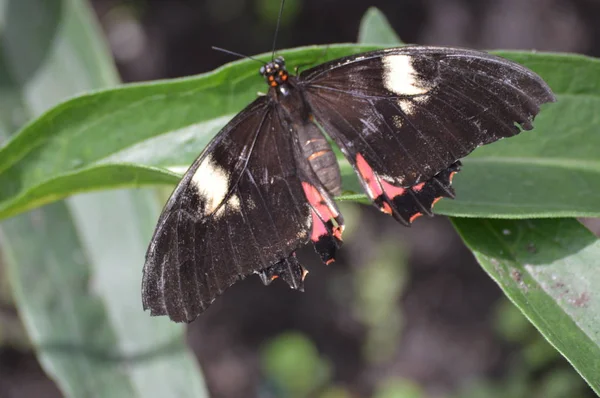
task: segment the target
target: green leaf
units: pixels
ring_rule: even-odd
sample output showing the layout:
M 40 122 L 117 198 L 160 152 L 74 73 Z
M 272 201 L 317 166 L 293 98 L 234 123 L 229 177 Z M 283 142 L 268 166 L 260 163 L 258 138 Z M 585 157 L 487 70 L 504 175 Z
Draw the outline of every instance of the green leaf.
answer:
M 562 353 L 596 392 L 600 394 L 600 296 L 597 288 L 600 284 L 600 240 L 574 219 L 554 220 L 499 220 L 454 218 L 453 223 L 482 266 L 499 285 L 512 302 L 517 306 L 556 349 Z
M 478 149 L 464 160 L 463 171 L 456 176 L 455 187 L 460 194 L 458 201 L 442 201 L 438 209 L 439 213 L 461 216 L 526 218 L 533 217 L 599 216 L 600 210 L 600 135 L 600 120 L 596 115 L 600 105 L 600 60 L 583 56 L 560 54 L 539 57 L 535 54 L 507 54 L 510 59 L 529 67 L 541 75 L 550 85 L 558 98 L 558 102 L 544 107 L 535 122 L 534 130 Z
M 364 15 L 361 21 L 359 30 L 358 41 L 360 43 L 368 43 L 389 46 L 397 46 L 403 43 L 391 26 L 388 20 L 380 10 L 374 7 L 370 7 Z
M 202 397 L 207 395 L 199 369 L 183 338 L 184 329 L 164 319 L 151 318 L 141 309 L 140 286 L 144 252 L 160 208 L 152 191 L 113 191 L 75 197 L 4 221 L 0 226 L 1 253 L 19 311 L 42 366 L 67 397 Z M 39 114 L 65 97 L 79 92 L 118 83 L 118 78 L 94 21 L 85 3 L 79 0 L 26 0 L 12 1 L 0 0 L 0 27 L 3 33 L 0 42 L 0 143 L 28 119 Z M 99 168 L 76 178 L 95 178 Z M 130 178 L 125 167 L 121 179 Z M 4 192 L 9 186 L 2 184 L 0 192 Z
M 0 151 L 0 217 L 6 217 L 74 193 L 96 189 L 154 184 L 174 183 L 224 123 L 266 87 L 257 74 L 256 63 L 249 59 L 229 64 L 210 73 L 190 78 L 127 86 L 83 96 L 59 105 L 26 127 Z M 465 161 L 464 172 L 457 176 L 456 185 L 459 194 L 456 201 L 442 201 L 436 209 L 439 213 L 451 215 L 510 217 L 600 216 L 600 192 L 589 187 L 600 186 L 600 163 L 593 149 L 598 146 L 600 137 L 596 132 L 599 122 L 591 113 L 600 103 L 600 88 L 598 84 L 584 84 L 583 76 L 590 80 L 600 75 L 600 62 L 592 58 L 572 55 L 501 52 L 503 56 L 516 60 L 540 73 L 554 89 L 560 102 L 544 108 L 536 123 L 536 129 L 478 150 Z M 374 48 L 374 46 L 332 45 L 325 47 L 312 47 L 283 51 L 289 65 L 310 64 Z M 353 173 L 346 161 L 342 161 L 345 187 L 355 188 Z M 558 188 L 556 181 L 566 186 Z
M 155 184 L 176 183 L 179 177 L 170 170 L 182 173 L 227 120 L 255 97 L 257 92 L 266 88 L 263 80 L 258 75 L 256 62 L 245 60 L 227 65 L 211 73 L 191 78 L 126 86 L 82 96 L 57 106 L 26 127 L 0 150 L 0 219 L 74 193 L 95 189 Z M 356 46 L 331 46 L 325 54 L 322 48 L 309 48 L 282 52 L 294 64 L 318 63 L 327 58 L 336 58 L 344 54 L 356 52 Z M 261 56 L 266 60 L 271 54 Z
M 455 184 L 459 200 L 441 203 L 437 210 L 447 214 L 511 216 L 572 214 L 573 209 L 597 211 L 598 183 L 599 160 L 596 110 L 600 96 L 600 65 L 597 59 L 574 55 L 539 56 L 535 54 L 502 54 L 536 71 L 548 82 L 558 97 L 558 103 L 542 111 L 534 131 L 478 149 L 465 160 L 464 171 L 457 176 Z M 574 219 L 522 220 L 499 220 L 452 218 L 453 223 L 480 263 L 506 294 L 559 352 L 565 356 L 596 392 L 600 393 L 600 299 L 595 288 L 600 282 L 597 270 L 600 265 L 600 242 L 585 228 Z

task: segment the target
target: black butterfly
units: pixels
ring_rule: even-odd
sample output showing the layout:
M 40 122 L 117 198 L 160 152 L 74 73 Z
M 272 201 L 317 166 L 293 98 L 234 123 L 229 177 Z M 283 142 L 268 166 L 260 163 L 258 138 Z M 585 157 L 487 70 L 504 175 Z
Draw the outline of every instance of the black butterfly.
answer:
M 294 289 L 302 290 L 306 272 L 295 257 L 295 250 L 311 241 L 325 264 L 332 263 L 341 244 L 344 223 L 333 199 L 341 190 L 341 178 L 335 156 L 316 122 L 334 140 L 354 168 L 365 191 L 377 207 L 406 226 L 421 214 L 431 215 L 432 206 L 442 197 L 455 197 L 450 180 L 460 168 L 459 160 L 481 145 L 518 134 L 522 129 L 529 130 L 541 104 L 556 101 L 552 92 L 540 77 L 520 65 L 483 52 L 463 49 L 412 46 L 375 51 L 334 60 L 305 71 L 298 76 L 288 75 L 283 58 L 277 58 L 259 70 L 270 87 L 267 95 L 258 98 L 226 125 L 191 166 L 166 204 L 147 252 L 143 282 L 143 306 L 154 315 L 167 315 L 176 322 L 195 320 L 228 286 L 253 273 L 258 274 L 266 286 L 279 276 Z

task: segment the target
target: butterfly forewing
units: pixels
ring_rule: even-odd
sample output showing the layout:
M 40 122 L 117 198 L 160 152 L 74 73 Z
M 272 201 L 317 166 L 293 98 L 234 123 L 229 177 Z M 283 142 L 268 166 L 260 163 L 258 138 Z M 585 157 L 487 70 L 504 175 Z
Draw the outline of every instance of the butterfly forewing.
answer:
M 154 315 L 168 315 L 175 321 L 192 321 L 220 294 L 237 280 L 255 272 L 260 272 L 282 261 L 288 267 L 299 267 L 292 258 L 290 265 L 286 263 L 294 250 L 308 242 L 311 223 L 309 206 L 304 198 L 303 186 L 296 174 L 294 158 L 295 144 L 290 135 L 284 134 L 276 113 L 266 98 L 261 98 L 239 115 L 223 130 L 189 169 L 165 206 L 148 252 L 144 270 L 143 291 L 143 305 Z M 295 268 L 291 274 L 298 276 Z
M 300 77 L 307 100 L 315 117 L 338 144 L 351 163 L 356 164 L 356 155 L 361 154 L 377 175 L 398 186 L 409 187 L 430 179 L 479 146 L 519 133 L 518 123 L 524 129 L 531 129 L 533 117 L 539 112 L 540 104 L 554 100 L 551 91 L 539 76 L 516 63 L 479 51 L 430 47 L 405 47 L 367 53 L 336 60 L 303 72 Z

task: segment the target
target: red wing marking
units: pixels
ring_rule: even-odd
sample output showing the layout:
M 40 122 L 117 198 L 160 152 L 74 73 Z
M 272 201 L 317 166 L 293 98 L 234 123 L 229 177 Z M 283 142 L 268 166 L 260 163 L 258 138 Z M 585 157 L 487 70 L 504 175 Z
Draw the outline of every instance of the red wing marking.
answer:
M 383 208 L 380 208 L 380 210 L 387 214 L 392 215 L 393 213 L 393 211 L 389 204 L 387 202 L 383 202 Z
M 339 215 L 337 211 L 333 206 L 329 206 L 319 191 L 312 185 L 306 182 L 302 182 L 302 186 L 306 197 L 308 201 L 318 214 L 323 220 L 335 219 Z
M 425 184 L 425 182 L 422 182 L 418 184 L 413 186 L 411 189 L 415 192 L 418 192 L 422 190 Z
M 395 186 L 389 183 L 382 179 L 377 178 L 380 182 L 384 192 L 389 196 L 387 197 L 393 198 L 397 196 L 401 196 L 405 194 L 405 190 L 404 188 Z
M 370 191 L 369 194 L 373 200 L 384 193 L 390 198 L 395 198 L 393 197 L 404 195 L 405 191 L 404 188 L 395 186 L 382 179 L 377 176 L 361 154 L 359 153 L 356 157 L 356 166 L 362 178 L 367 185 Z M 391 214 L 392 209 L 384 204 L 383 211 Z
M 366 192 L 377 207 L 383 212 L 391 215 L 398 221 L 407 226 L 424 214 L 432 215 L 431 208 L 443 197 L 454 197 L 454 192 L 451 186 L 452 177 L 460 168 L 460 162 L 456 162 L 426 181 L 417 184 L 411 187 L 402 187 L 393 185 L 375 172 L 360 152 L 355 159 L 355 167 L 362 180 Z
M 357 169 L 363 180 L 366 184 L 369 192 L 367 192 L 373 199 L 383 194 L 383 190 L 380 184 L 378 179 L 369 165 L 360 153 L 356 157 L 356 165 Z
M 322 193 L 314 186 L 307 182 L 302 181 L 302 186 L 306 197 L 311 209 L 312 224 L 311 239 L 317 252 L 325 264 L 329 264 L 335 261 L 335 255 L 337 250 L 342 243 L 342 234 L 344 227 L 342 219 L 333 202 L 326 193 Z
M 319 237 L 320 237 L 329 233 L 324 223 L 319 217 L 315 211 L 316 210 L 311 210 L 312 218 L 312 225 L 311 239 L 313 242 L 318 241 Z

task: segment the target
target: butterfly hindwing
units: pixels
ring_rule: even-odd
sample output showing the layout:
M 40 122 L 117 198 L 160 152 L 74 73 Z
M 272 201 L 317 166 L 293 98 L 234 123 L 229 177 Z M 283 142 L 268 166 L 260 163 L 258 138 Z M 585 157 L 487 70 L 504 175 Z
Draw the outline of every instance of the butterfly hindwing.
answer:
M 342 234 L 345 227 L 343 217 L 338 208 L 329 189 L 337 186 L 336 181 L 339 176 L 339 167 L 331 149 L 325 138 L 314 123 L 308 122 L 296 126 L 295 133 L 297 145 L 296 160 L 298 173 L 301 180 L 305 198 L 310 206 L 312 219 L 311 240 L 322 261 L 327 265 L 335 262 L 335 256 L 342 243 Z M 302 151 L 302 147 L 310 144 L 316 140 L 322 140 L 322 145 L 312 149 L 313 153 L 308 156 Z M 323 162 L 314 161 L 315 156 L 325 159 L 331 157 L 332 165 L 327 159 Z

